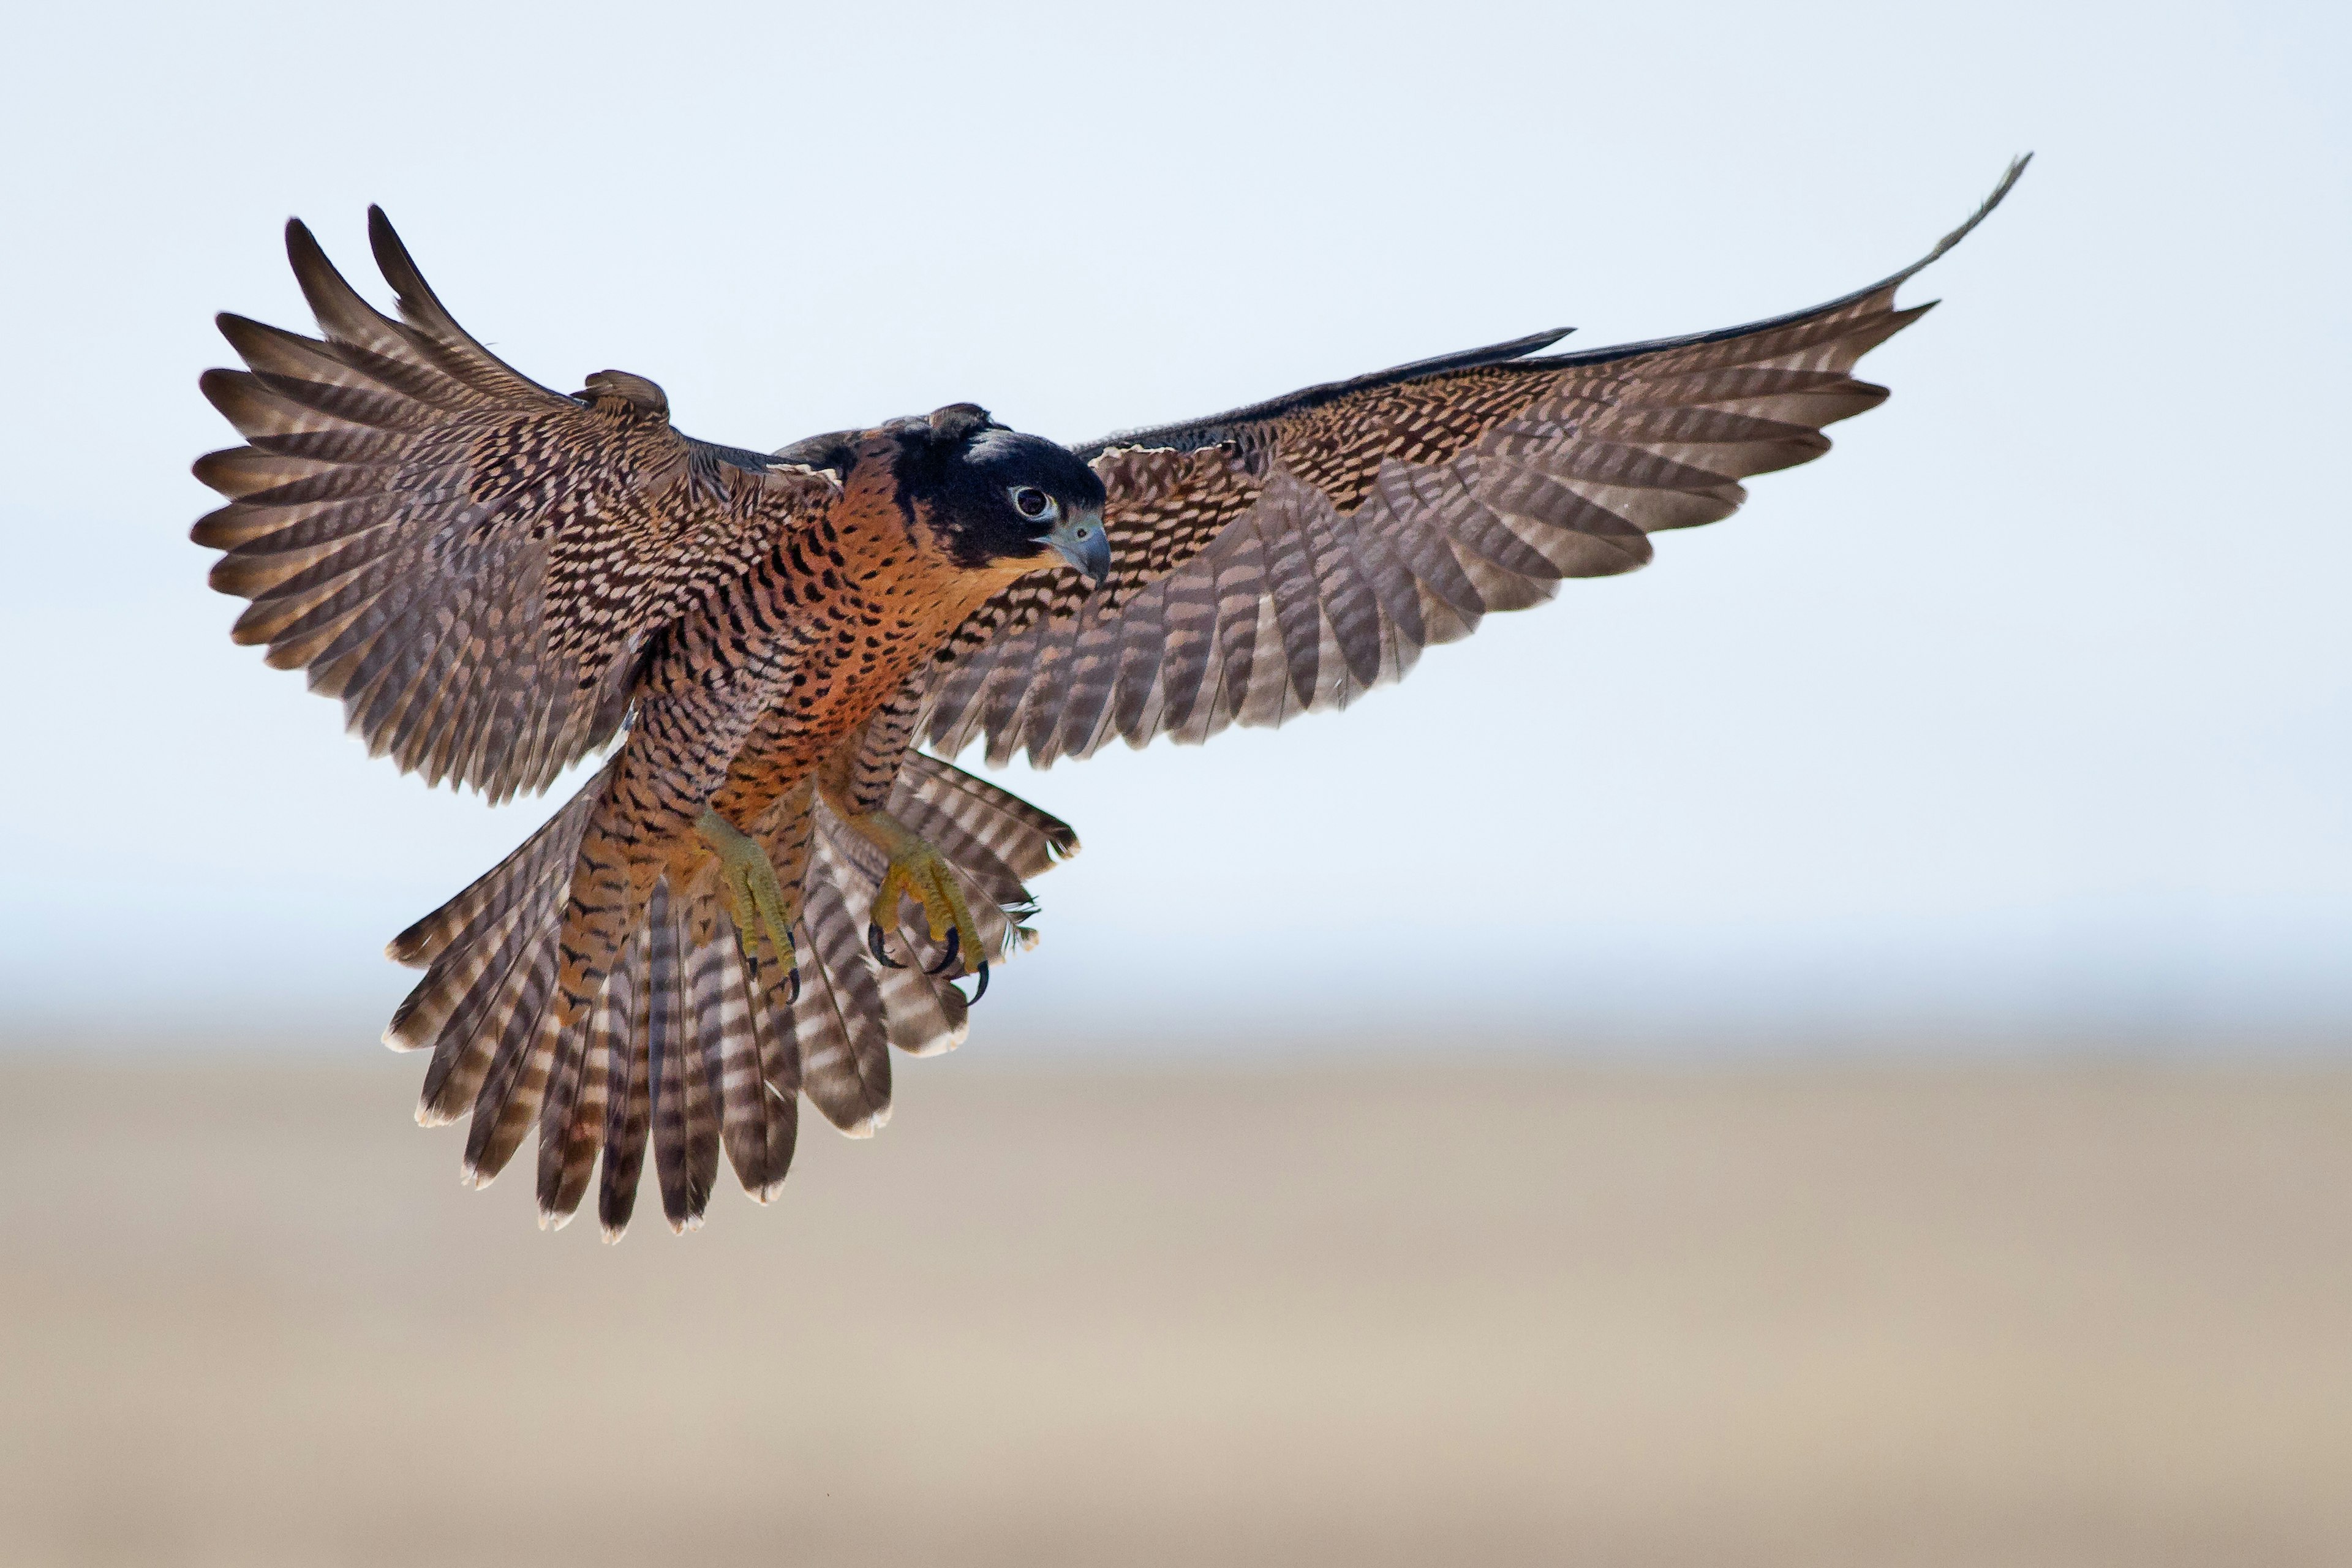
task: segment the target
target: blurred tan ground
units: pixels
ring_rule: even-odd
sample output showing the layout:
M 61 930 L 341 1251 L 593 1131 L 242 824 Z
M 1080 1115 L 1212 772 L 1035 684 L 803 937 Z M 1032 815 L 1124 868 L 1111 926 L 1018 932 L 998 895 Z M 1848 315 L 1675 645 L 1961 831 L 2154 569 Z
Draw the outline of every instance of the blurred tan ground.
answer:
M 1335 1563 L 2139 1564 L 2352 1563 L 2352 1073 L 2315 1069 L 1633 1071 L 1498 1065 L 1089 1072 L 994 1066 L 974 1053 L 902 1068 L 897 1121 L 862 1145 L 808 1124 L 786 1199 L 762 1213 L 729 1190 L 698 1236 L 675 1240 L 651 1212 L 621 1247 L 533 1229 L 526 1172 L 476 1195 L 453 1180 L 461 1133 L 409 1125 L 414 1062 L 71 1065 L 0 1058 L 0 1560 L 11 1563 Z

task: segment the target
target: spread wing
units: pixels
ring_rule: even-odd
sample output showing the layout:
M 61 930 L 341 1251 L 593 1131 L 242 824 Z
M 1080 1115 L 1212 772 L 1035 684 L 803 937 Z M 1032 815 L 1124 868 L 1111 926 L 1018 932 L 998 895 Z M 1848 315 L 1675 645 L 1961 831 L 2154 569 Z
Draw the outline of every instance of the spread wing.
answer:
M 195 542 L 226 552 L 210 576 L 214 588 L 253 601 L 233 630 L 237 642 L 267 645 L 271 666 L 307 669 L 311 688 L 342 700 L 349 726 L 404 769 L 479 788 L 494 800 L 544 788 L 562 768 L 611 738 L 625 713 L 642 647 L 700 585 L 745 572 L 794 520 L 823 510 L 837 489 L 830 475 L 688 439 L 670 427 L 661 389 L 639 376 L 601 372 L 578 398 L 556 394 L 513 371 L 458 326 L 426 285 L 381 210 L 371 209 L 371 244 L 403 319 L 379 314 L 335 271 L 304 225 L 289 224 L 288 253 L 324 341 L 225 314 L 218 324 L 250 369 L 208 372 L 201 387 L 248 444 L 201 458 L 194 473 L 230 501 L 194 525 Z
M 1139 747 L 1160 733 L 1196 742 L 1233 723 L 1273 725 L 1302 711 L 1343 706 L 1368 689 L 1402 677 L 1426 647 L 1466 637 L 1486 614 L 1547 600 L 1564 578 L 1622 574 L 1650 560 L 1652 532 L 1722 520 L 1746 499 L 1740 479 L 1806 462 L 1830 447 L 1822 427 L 1876 405 L 1886 391 L 1850 375 L 1858 358 L 1929 308 L 1895 309 L 1895 287 L 1955 245 L 2005 195 L 2024 168 L 2021 158 L 1975 215 L 1912 268 L 1830 304 L 1734 330 L 1580 353 L 1539 357 L 1557 331 L 1321 387 L 1188 425 L 1124 435 L 1082 450 L 1105 479 L 1114 572 L 1094 594 L 1067 568 L 1024 579 L 975 613 L 943 651 L 931 681 L 920 733 L 943 756 L 984 735 L 992 763 L 1025 749 L 1034 765 L 1090 753 L 1116 735 Z

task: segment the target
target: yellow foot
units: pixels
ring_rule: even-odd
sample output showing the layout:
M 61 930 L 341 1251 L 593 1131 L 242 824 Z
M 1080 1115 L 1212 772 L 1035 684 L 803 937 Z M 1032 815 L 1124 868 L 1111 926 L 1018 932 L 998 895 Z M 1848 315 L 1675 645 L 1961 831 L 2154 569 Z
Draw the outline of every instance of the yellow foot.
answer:
M 796 955 L 790 935 L 795 911 L 762 845 L 707 807 L 696 823 L 697 829 L 719 861 L 721 894 L 736 930 L 747 964 L 756 978 L 759 966 L 759 942 L 763 933 L 775 959 L 787 970 L 792 999 L 797 1001 L 801 986 Z
M 890 957 L 885 945 L 885 931 L 897 926 L 900 896 L 912 896 L 923 909 L 932 941 L 945 943 L 940 960 L 926 973 L 936 974 L 951 972 L 973 973 L 979 982 L 971 1001 L 976 1004 L 987 988 L 989 971 L 975 922 L 962 891 L 944 858 L 924 840 L 886 813 L 878 812 L 851 821 L 853 828 L 889 854 L 889 860 L 869 915 L 868 946 L 877 961 L 889 968 L 906 967 Z

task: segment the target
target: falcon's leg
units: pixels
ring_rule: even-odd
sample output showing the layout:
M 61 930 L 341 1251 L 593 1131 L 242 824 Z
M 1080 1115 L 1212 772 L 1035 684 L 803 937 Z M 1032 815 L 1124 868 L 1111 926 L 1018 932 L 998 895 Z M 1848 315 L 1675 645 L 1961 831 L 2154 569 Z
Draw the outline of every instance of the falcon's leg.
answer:
M 706 808 L 695 823 L 698 833 L 719 860 L 721 894 L 734 924 L 747 962 L 756 973 L 760 938 L 763 934 L 777 961 L 791 973 L 793 995 L 797 999 L 799 985 L 796 954 L 789 933 L 798 910 L 788 897 L 764 847 L 757 840 L 735 827 L 713 809 Z
M 911 895 L 922 907 L 932 942 L 945 943 L 940 961 L 928 973 L 974 973 L 979 983 L 971 1000 L 976 1002 L 986 992 L 989 972 L 977 926 L 958 881 L 944 857 L 885 808 L 907 753 L 926 692 L 928 670 L 911 672 L 897 694 L 824 760 L 815 784 L 833 811 L 852 830 L 884 852 L 888 861 L 869 915 L 868 945 L 878 963 L 892 968 L 905 968 L 887 953 L 885 932 L 897 927 L 900 897 Z
M 942 957 L 930 973 L 944 973 L 964 960 L 960 973 L 975 973 L 980 984 L 971 1000 L 976 1002 L 985 991 L 990 970 L 969 905 L 946 859 L 925 840 L 884 810 L 844 818 L 847 826 L 888 855 L 888 864 L 869 914 L 868 944 L 879 962 L 891 967 L 904 967 L 887 954 L 884 931 L 896 927 L 900 896 L 911 896 L 922 907 L 932 941 L 945 943 Z

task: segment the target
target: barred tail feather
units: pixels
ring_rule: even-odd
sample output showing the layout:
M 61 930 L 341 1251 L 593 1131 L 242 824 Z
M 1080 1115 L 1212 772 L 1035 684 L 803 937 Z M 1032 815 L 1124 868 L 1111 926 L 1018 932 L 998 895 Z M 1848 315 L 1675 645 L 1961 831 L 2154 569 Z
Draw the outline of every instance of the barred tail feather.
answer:
M 498 866 L 448 902 L 400 933 L 387 946 L 387 957 L 411 967 L 426 967 L 478 921 L 504 915 L 520 900 L 565 889 L 591 816 L 619 761 L 617 753 L 558 813 Z
M 609 986 L 597 1009 L 561 1037 L 541 1109 L 536 1194 L 542 1228 L 559 1228 L 570 1221 L 584 1194 L 603 1122 L 606 1053 L 610 1048 L 609 1021 L 612 992 Z
M 560 934 L 571 873 L 605 776 L 601 774 L 519 849 L 390 945 L 394 956 L 426 969 L 386 1034 L 390 1044 L 432 1052 L 418 1116 L 430 1124 L 470 1115 L 463 1173 L 477 1186 L 495 1179 L 537 1126 L 536 1196 L 542 1226 L 565 1225 L 597 1185 L 597 1216 L 607 1239 L 617 1239 L 631 1220 L 648 1153 L 668 1225 L 680 1232 L 701 1224 L 723 1160 L 751 1197 L 765 1204 L 781 1189 L 796 1149 L 800 1096 L 851 1136 L 867 1136 L 889 1119 L 893 1048 L 920 1057 L 953 1047 L 969 1028 L 968 1002 L 947 978 L 876 965 L 864 940 L 866 912 L 885 868 L 880 856 L 808 792 L 786 797 L 757 829 L 781 877 L 802 889 L 799 998 L 773 963 L 751 966 L 708 873 L 683 889 L 659 882 L 592 1006 L 567 1022 L 559 1000 Z M 1024 922 L 1036 908 L 1024 882 L 1076 850 L 1067 826 L 951 764 L 910 755 L 892 795 L 891 811 L 936 847 L 965 885 L 988 956 L 1002 960 L 1034 939 Z M 941 956 L 917 909 L 907 904 L 899 934 L 925 963 Z
M 757 1167 L 757 1181 L 738 1168 L 747 1192 L 757 1203 L 772 1202 L 786 1179 L 796 1147 L 801 1076 L 795 1040 L 786 1025 L 790 1002 L 786 977 L 770 965 L 750 991 L 760 1065 L 760 1108 L 765 1156 Z
M 599 1199 L 599 1220 L 605 1239 L 617 1242 L 631 1218 L 641 1173 L 650 1111 L 648 1043 L 650 1034 L 648 967 L 649 931 L 641 929 L 624 949 L 623 964 L 607 980 L 604 996 L 611 999 L 619 991 L 627 1004 L 629 1022 L 628 1040 L 608 1057 L 608 1091 Z
M 717 941 L 716 922 L 705 918 L 688 973 L 689 1030 L 686 1042 L 690 1066 L 686 1147 L 690 1192 L 696 1195 L 688 1224 L 698 1226 L 708 1200 L 718 1185 L 724 1117 L 723 953 Z
M 689 1148 L 690 1129 L 701 1111 L 704 1094 L 698 1063 L 699 1050 L 691 1027 L 685 961 L 688 941 L 666 884 L 656 886 L 646 916 L 650 938 L 649 1002 L 652 1127 L 656 1169 L 666 1215 L 674 1231 L 698 1225 L 709 1194 L 707 1185 L 697 1190 Z
M 943 980 L 912 968 L 882 971 L 877 979 L 889 1043 L 912 1057 L 940 1055 L 961 1044 L 969 1029 L 969 1005 L 961 992 Z
M 876 964 L 866 949 L 863 909 L 848 902 L 828 844 L 813 859 L 803 901 L 803 998 L 786 1014 L 798 1048 L 804 1093 L 827 1120 L 850 1137 L 869 1136 L 887 1121 L 890 1113 L 891 1071 Z
M 985 851 L 1019 878 L 1038 877 L 1077 852 L 1080 844 L 1073 828 L 1018 797 L 952 764 L 920 752 L 909 752 L 895 786 L 891 808 L 909 826 L 931 839 L 950 860 L 961 861 L 972 851 Z
M 721 913 L 709 947 L 715 993 L 706 1004 L 698 1001 L 698 1016 L 706 1033 L 706 1049 L 719 1107 L 721 1142 L 730 1165 L 745 1190 L 756 1198 L 772 1184 L 768 1175 L 767 1089 L 764 1083 L 758 1017 L 761 1005 L 746 973 L 738 936 L 731 921 Z
M 472 1107 L 464 1170 L 471 1185 L 488 1185 L 509 1163 L 538 1112 L 562 1035 L 584 1028 L 584 1016 L 568 1027 L 560 1024 L 551 1004 L 556 960 L 552 933 L 542 937 L 518 967 L 498 1045 Z
M 440 1125 L 465 1114 L 475 1100 L 528 980 L 530 966 L 524 959 L 532 946 L 543 944 L 544 930 L 533 931 L 527 918 L 511 918 L 480 964 L 479 976 L 447 1016 L 433 1040 L 433 1058 L 427 1068 L 416 1114 L 421 1125 Z

